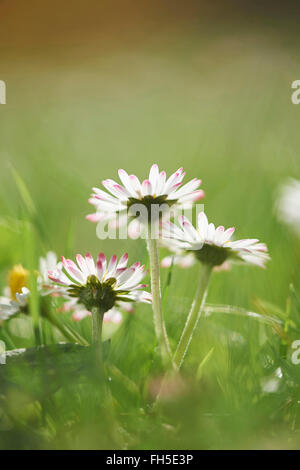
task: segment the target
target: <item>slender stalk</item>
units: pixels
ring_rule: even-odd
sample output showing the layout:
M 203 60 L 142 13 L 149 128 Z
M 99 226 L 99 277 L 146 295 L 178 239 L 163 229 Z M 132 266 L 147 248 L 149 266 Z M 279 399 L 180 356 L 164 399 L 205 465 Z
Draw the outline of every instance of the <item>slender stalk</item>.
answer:
M 155 332 L 158 343 L 163 361 L 165 365 L 169 364 L 171 360 L 171 352 L 168 339 L 166 330 L 163 318 L 161 297 L 160 284 L 160 274 L 158 250 L 157 239 L 151 237 L 151 226 L 149 223 L 148 231 L 148 235 L 147 242 L 150 260 L 151 282 L 152 300 L 152 304 L 154 323 Z
M 104 387 L 104 394 L 109 403 L 112 400 L 110 391 L 106 379 L 106 375 L 104 365 L 103 351 L 102 344 L 102 331 L 104 312 L 100 307 L 94 307 L 91 309 L 92 319 L 92 341 L 94 348 L 95 356 L 95 360 L 97 375 Z
M 193 303 L 185 325 L 184 329 L 173 358 L 174 363 L 176 368 L 180 369 L 191 341 L 193 334 L 198 322 L 204 307 L 209 283 L 212 270 L 211 266 L 207 264 L 201 264 L 200 272 L 197 289 Z
M 101 309 L 97 307 L 93 307 L 91 311 L 92 315 L 92 340 L 93 344 L 96 344 L 101 343 L 102 332 L 103 318 L 104 314 Z

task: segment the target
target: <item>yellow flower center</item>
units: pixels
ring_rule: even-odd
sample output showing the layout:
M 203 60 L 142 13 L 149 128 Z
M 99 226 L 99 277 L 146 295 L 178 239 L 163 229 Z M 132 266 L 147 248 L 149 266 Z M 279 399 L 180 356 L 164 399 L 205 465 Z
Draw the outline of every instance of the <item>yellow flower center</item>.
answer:
M 8 275 L 8 283 L 10 290 L 10 295 L 12 300 L 16 300 L 16 295 L 17 293 L 21 293 L 23 287 L 27 287 L 28 278 L 29 272 L 25 269 L 23 267 L 20 263 L 19 265 L 15 265 Z

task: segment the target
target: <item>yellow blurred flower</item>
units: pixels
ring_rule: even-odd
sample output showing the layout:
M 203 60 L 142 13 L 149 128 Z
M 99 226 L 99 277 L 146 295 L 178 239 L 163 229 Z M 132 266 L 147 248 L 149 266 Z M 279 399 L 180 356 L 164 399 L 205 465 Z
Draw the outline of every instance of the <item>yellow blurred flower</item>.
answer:
M 8 283 L 10 291 L 10 296 L 12 300 L 16 300 L 16 294 L 22 292 L 22 288 L 27 286 L 29 273 L 28 270 L 24 269 L 22 265 L 20 264 L 19 264 L 14 266 L 12 270 L 9 271 L 8 278 Z

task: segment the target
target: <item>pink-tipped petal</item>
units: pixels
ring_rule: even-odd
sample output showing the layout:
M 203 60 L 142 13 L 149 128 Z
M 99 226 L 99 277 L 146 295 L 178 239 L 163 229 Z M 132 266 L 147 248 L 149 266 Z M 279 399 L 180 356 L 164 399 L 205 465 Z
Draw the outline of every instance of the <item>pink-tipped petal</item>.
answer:
M 94 223 L 96 223 L 100 221 L 103 217 L 103 214 L 99 213 L 93 213 L 95 214 L 90 214 L 86 215 L 86 217 L 85 218 L 90 221 Z

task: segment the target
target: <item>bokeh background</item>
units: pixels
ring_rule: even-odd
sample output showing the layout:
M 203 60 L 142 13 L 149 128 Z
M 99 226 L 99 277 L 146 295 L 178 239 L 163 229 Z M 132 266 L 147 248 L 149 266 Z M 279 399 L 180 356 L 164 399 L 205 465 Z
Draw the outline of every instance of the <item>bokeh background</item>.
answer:
M 87 202 L 92 186 L 99 186 L 102 179 L 116 178 L 119 167 L 144 179 L 154 161 L 169 174 L 183 165 L 188 178 L 201 177 L 206 194 L 205 209 L 210 219 L 219 225 L 236 226 L 236 237 L 257 237 L 267 243 L 272 259 L 265 271 L 246 267 L 215 275 L 209 293 L 209 302 L 234 304 L 253 309 L 257 296 L 284 308 L 290 282 L 299 288 L 300 247 L 293 235 L 275 219 L 274 207 L 278 186 L 287 176 L 300 177 L 300 107 L 291 103 L 291 82 L 299 78 L 300 41 L 298 21 L 300 7 L 298 2 L 206 1 L 118 1 L 75 0 L 64 4 L 57 0 L 0 0 L 0 78 L 7 84 L 7 105 L 0 105 L 0 280 L 4 288 L 8 269 L 14 264 L 25 261 L 26 257 L 18 232 L 12 229 L 13 221 L 19 217 L 22 203 L 12 175 L 12 166 L 22 175 L 36 205 L 45 236 L 37 250 L 41 255 L 49 248 L 60 254 L 91 251 L 95 255 L 100 250 L 110 254 L 128 251 L 132 258 L 145 257 L 143 242 L 98 240 L 95 235 L 96 227 L 84 219 L 92 208 Z M 189 359 L 191 365 L 196 364 L 215 342 L 219 345 L 222 360 L 216 360 L 215 368 L 225 384 L 232 371 L 230 334 L 238 330 L 249 340 L 257 337 L 258 329 L 249 321 L 232 318 L 207 325 L 208 320 L 203 320 L 194 341 Z M 174 269 L 166 305 L 166 322 L 175 345 L 194 291 L 196 267 L 185 271 Z M 137 310 L 139 328 L 152 329 L 151 312 L 147 306 Z M 183 445 L 210 447 L 209 439 L 200 442 L 187 432 Z M 223 442 L 218 430 L 211 429 L 215 446 L 231 446 L 233 441 Z M 252 435 L 247 445 L 260 445 Z M 133 376 L 135 351 L 130 351 Z M 155 439 L 149 437 L 148 445 L 155 445 Z M 241 431 L 237 424 L 236 440 Z

